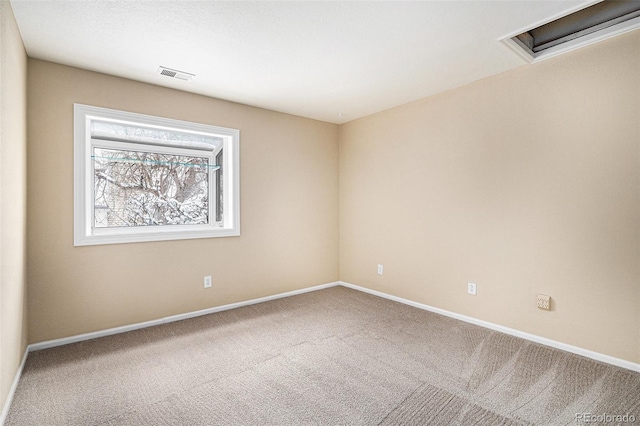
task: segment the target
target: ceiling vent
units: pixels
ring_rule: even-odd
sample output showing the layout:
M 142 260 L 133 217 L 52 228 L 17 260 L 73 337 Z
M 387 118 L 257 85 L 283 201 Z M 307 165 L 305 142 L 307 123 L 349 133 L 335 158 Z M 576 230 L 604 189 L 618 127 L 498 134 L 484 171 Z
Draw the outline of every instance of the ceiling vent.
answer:
M 189 73 L 185 72 L 160 66 L 157 71 L 157 74 L 185 81 L 191 80 L 196 75 Z
M 542 22 L 523 31 L 522 30 L 501 39 L 506 44 L 529 62 L 534 62 L 563 53 L 640 28 L 640 0 L 604 0 L 572 10 L 564 14 Z

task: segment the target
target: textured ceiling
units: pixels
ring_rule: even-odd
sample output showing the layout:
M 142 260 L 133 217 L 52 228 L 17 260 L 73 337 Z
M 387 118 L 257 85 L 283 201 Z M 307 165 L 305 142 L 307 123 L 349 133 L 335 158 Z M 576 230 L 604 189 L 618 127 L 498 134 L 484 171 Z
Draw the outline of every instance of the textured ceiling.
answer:
M 415 2 L 242 2 L 194 1 L 49 1 L 11 0 L 28 56 L 86 69 L 334 123 L 342 123 L 421 98 L 523 65 L 525 61 L 500 43 L 500 38 L 591 1 L 465 1 Z M 184 82 L 155 74 L 160 65 L 196 74 L 193 80 Z

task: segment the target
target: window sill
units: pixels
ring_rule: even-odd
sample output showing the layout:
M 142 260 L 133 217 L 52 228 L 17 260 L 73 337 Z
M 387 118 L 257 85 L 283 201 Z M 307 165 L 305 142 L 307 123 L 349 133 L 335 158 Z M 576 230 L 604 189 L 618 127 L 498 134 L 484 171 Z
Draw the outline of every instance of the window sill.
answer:
M 115 232 L 108 232 L 112 230 L 96 230 L 90 235 L 83 235 L 76 233 L 80 237 L 76 237 L 74 242 L 75 246 L 81 246 L 130 243 L 158 241 L 167 241 L 188 239 L 192 239 L 239 236 L 241 231 L 238 229 L 215 227 L 208 226 L 204 227 L 190 226 L 194 229 L 186 230 L 182 229 L 170 230 L 163 228 L 162 230 L 150 229 L 149 231 L 137 229 L 131 229 L 130 234 L 125 230 L 119 229 Z

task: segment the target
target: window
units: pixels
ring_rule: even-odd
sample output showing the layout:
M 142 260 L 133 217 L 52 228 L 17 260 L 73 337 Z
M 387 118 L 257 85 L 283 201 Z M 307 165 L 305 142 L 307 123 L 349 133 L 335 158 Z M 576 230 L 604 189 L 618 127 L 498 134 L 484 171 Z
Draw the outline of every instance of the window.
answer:
M 231 129 L 76 104 L 74 108 L 75 146 L 75 223 L 74 242 L 75 246 L 165 240 L 234 236 L 239 235 L 239 130 Z

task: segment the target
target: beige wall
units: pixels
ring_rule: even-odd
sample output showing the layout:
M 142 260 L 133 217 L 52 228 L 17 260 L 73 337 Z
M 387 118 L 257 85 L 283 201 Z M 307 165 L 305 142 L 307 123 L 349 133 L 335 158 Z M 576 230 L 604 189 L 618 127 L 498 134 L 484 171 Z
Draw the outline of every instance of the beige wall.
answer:
M 340 280 L 635 362 L 640 362 L 640 30 L 629 34 L 552 59 L 518 69 L 340 126 Z M 536 293 L 551 294 L 553 311 L 547 312 L 536 309 Z M 467 281 L 477 281 L 478 295 L 474 297 L 466 294 Z M 377 263 L 384 264 L 384 276 L 376 275 Z
M 640 83 L 640 32 L 634 33 L 375 115 L 338 126 L 72 68 L 39 60 L 29 59 L 28 248 L 29 342 L 36 342 L 119 326 L 334 281 L 342 280 L 631 361 L 640 363 Z M 241 177 L 242 233 L 240 237 L 84 247 L 73 247 L 73 102 L 241 129 Z M 535 308 L 535 294 L 548 293 L 554 298 L 551 313 Z M 5 160 L 5 139 L 2 135 L 2 180 L 15 164 Z M 466 295 L 466 281 L 478 282 L 478 296 Z M 214 289 L 202 289 L 202 276 L 213 274 Z M 11 346 L 15 365 L 25 344 Z M 2 207 L 9 203 L 6 192 L 13 184 L 1 186 Z M 2 356 L 5 352 L 4 278 Z M 376 275 L 377 263 L 385 264 L 385 275 Z M 11 222 L 20 224 L 19 204 Z M 5 68 L 3 64 L 3 108 L 5 103 Z M 16 319 L 25 316 L 15 302 Z M 3 275 L 6 249 L 2 233 Z M 3 369 L 3 393 L 7 387 Z
M 3 406 L 25 350 L 27 341 L 26 301 L 26 141 L 27 58 L 9 1 L 0 0 L 0 410 Z
M 37 342 L 139 322 L 336 281 L 338 276 L 338 127 L 334 125 L 68 67 L 29 58 L 28 128 L 29 132 L 28 215 L 29 342 Z M 73 246 L 73 102 L 240 129 L 241 191 L 241 237 L 77 247 Z M 204 275 L 213 275 L 213 288 L 205 290 L 202 283 Z

